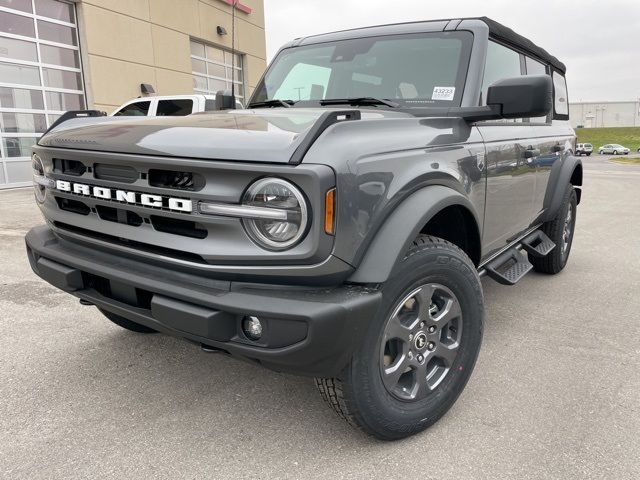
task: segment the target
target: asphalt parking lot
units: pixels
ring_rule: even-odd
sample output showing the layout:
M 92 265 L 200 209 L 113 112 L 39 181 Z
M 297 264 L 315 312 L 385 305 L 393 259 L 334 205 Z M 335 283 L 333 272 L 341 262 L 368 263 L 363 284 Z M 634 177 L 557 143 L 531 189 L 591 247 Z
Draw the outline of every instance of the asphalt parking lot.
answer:
M 563 273 L 554 277 L 531 274 L 515 287 L 504 287 L 485 279 L 487 318 L 483 349 L 469 385 L 453 409 L 428 432 L 397 443 L 381 443 L 349 428 L 323 404 L 311 380 L 275 373 L 223 356 L 203 353 L 195 346 L 166 336 L 133 334 L 111 324 L 92 307 L 81 307 L 75 298 L 54 289 L 32 274 L 24 254 L 23 236 L 30 227 L 42 222 L 29 189 L 0 191 L 0 479 L 90 478 L 280 478 L 398 478 L 402 479 L 589 478 L 640 479 L 640 188 L 640 166 L 610 164 L 594 155 L 585 160 L 585 186 L 570 263 Z

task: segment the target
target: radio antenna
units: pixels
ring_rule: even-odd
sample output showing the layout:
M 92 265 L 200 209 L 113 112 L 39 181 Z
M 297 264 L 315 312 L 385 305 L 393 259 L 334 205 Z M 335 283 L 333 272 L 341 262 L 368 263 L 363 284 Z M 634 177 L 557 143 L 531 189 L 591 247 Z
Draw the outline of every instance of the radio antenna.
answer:
M 235 15 L 236 5 L 239 0 L 232 0 L 232 33 L 232 51 L 231 49 L 232 58 L 231 83 L 232 81 L 231 91 L 231 95 L 235 106 L 235 81 L 234 83 L 235 75 Z

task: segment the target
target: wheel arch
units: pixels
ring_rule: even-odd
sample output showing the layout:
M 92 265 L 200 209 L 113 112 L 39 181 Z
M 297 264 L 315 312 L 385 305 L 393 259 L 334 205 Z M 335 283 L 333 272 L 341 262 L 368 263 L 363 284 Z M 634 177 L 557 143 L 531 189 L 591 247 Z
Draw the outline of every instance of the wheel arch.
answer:
M 580 202 L 581 194 L 581 188 L 583 180 L 583 169 L 582 162 L 579 157 L 573 156 L 569 156 L 562 162 L 556 162 L 551 172 L 544 201 L 544 212 L 540 220 L 544 222 L 553 219 L 561 205 L 567 186 L 571 184 L 576 188 L 576 192 L 578 203 Z
M 434 185 L 423 188 L 412 194 L 395 208 L 377 232 L 355 272 L 347 281 L 357 283 L 384 283 L 393 273 L 394 269 L 402 259 L 416 237 L 422 233 L 441 237 L 455 244 L 467 253 L 476 266 L 480 262 L 481 240 L 478 214 L 468 198 L 452 188 L 439 185 Z M 444 218 L 455 221 L 444 222 Z

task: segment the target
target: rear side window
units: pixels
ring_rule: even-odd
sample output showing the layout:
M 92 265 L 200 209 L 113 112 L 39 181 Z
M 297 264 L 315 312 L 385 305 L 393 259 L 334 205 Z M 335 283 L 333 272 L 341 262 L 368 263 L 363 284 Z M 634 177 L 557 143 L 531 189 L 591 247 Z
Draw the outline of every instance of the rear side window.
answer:
M 490 41 L 488 45 L 485 70 L 482 87 L 482 105 L 486 105 L 487 92 L 490 85 L 499 80 L 511 77 L 516 77 L 522 74 L 521 69 L 520 56 L 517 52 L 497 43 Z
M 554 111 L 555 113 L 554 118 L 567 119 L 569 114 L 568 99 L 567 87 L 565 78 L 559 72 L 554 72 L 553 75 L 554 97 Z
M 150 105 L 150 101 L 143 101 L 130 104 L 124 107 L 114 114 L 114 116 L 146 116 L 148 113 Z
M 160 100 L 158 103 L 156 115 L 159 116 L 183 116 L 191 114 L 193 110 L 193 100 L 189 99 L 176 99 L 172 100 Z
M 544 75 L 548 73 L 546 65 L 545 65 L 540 62 L 529 57 L 525 57 L 526 73 L 528 75 Z M 535 123 L 546 123 L 549 117 L 542 117 L 530 118 L 529 121 Z

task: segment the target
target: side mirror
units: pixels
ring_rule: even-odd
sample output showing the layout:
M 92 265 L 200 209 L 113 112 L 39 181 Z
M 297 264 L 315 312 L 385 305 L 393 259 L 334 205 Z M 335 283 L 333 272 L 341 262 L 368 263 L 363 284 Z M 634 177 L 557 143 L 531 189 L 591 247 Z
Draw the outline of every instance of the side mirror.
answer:
M 499 80 L 488 87 L 487 105 L 493 108 L 499 108 L 501 118 L 541 117 L 547 115 L 552 109 L 552 80 L 550 75 L 528 75 Z
M 218 91 L 216 93 L 214 107 L 215 110 L 229 110 L 236 109 L 236 99 L 232 96 L 230 91 Z

